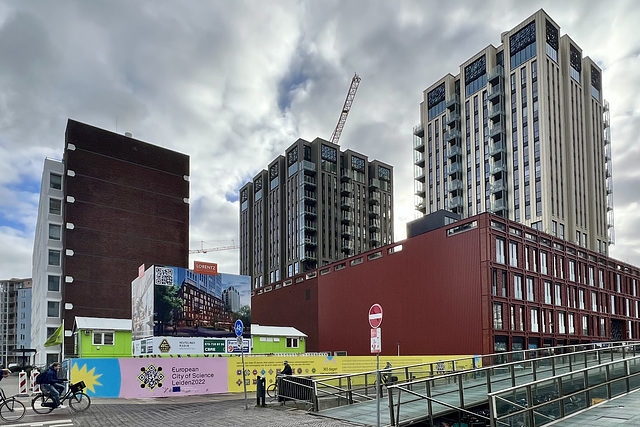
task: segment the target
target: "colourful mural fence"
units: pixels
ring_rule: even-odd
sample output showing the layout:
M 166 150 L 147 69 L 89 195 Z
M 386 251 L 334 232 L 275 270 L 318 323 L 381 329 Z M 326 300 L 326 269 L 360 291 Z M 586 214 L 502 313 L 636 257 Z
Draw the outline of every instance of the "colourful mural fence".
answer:
M 85 392 L 91 396 L 119 398 L 141 398 L 224 393 L 229 392 L 243 392 L 242 375 L 242 361 L 239 356 L 226 357 L 157 357 L 101 359 L 91 358 L 65 360 L 65 367 L 68 371 L 72 382 L 84 381 L 86 385 Z M 374 356 L 297 356 L 293 357 L 265 356 L 245 356 L 245 373 L 248 391 L 255 391 L 258 376 L 265 377 L 267 385 L 274 382 L 283 367 L 285 359 L 289 361 L 296 375 L 308 376 L 366 372 L 375 370 L 376 360 Z M 471 369 L 472 363 L 470 356 L 400 356 L 383 358 L 395 367 L 419 364 L 440 362 L 444 369 L 450 369 L 450 363 L 440 361 L 462 358 L 468 358 L 457 363 L 457 369 Z

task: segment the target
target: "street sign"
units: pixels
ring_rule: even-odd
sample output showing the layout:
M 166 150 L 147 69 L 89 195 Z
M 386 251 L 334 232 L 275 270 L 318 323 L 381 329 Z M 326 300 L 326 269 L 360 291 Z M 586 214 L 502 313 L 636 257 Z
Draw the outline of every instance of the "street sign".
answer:
M 239 320 L 236 320 L 234 327 L 236 336 L 240 337 L 241 336 L 242 336 L 244 328 L 242 320 L 238 319 Z
M 368 317 L 370 325 L 373 328 L 379 328 L 382 322 L 382 318 L 383 312 L 382 307 L 378 304 L 373 304 L 369 310 L 369 312 Z
M 237 344 L 240 349 L 243 349 L 243 338 L 242 336 L 238 336 L 237 339 Z
M 371 353 L 380 353 L 381 351 L 381 329 L 379 328 L 372 328 L 371 331 Z

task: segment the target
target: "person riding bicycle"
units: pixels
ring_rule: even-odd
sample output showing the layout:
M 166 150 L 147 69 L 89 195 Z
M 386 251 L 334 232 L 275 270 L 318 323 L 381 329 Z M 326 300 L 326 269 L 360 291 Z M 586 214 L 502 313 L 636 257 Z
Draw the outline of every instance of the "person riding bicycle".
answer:
M 61 364 L 58 362 L 54 362 L 49 368 L 46 373 L 45 378 L 41 385 L 42 389 L 50 394 L 55 403 L 55 407 L 64 408 L 66 407 L 60 404 L 60 395 L 64 390 L 64 386 L 60 385 L 68 380 L 64 379 L 60 379 L 57 374 L 61 367 Z
M 0 381 L 4 378 L 5 378 L 11 375 L 13 373 L 8 369 L 3 368 L 1 371 L 2 371 L 2 375 L 0 377 Z

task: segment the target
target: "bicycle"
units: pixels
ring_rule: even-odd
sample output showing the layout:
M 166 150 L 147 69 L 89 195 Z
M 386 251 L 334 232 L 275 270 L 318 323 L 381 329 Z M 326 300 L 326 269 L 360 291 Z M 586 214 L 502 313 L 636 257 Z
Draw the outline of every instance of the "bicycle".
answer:
M 23 403 L 18 400 L 14 396 L 7 398 L 5 394 L 3 389 L 0 388 L 0 417 L 5 421 L 9 422 L 13 422 L 18 421 L 23 418 L 26 412 L 26 409 Z
M 65 400 L 67 400 L 71 409 L 76 412 L 82 412 L 88 409 L 91 403 L 91 400 L 89 396 L 82 391 L 86 387 L 84 381 L 79 382 L 71 385 L 67 391 L 67 392 L 60 396 L 60 404 L 62 405 Z M 39 414 L 45 414 L 49 413 L 55 409 L 55 402 L 49 393 L 43 391 L 34 397 L 31 402 L 32 409 Z
M 272 399 L 274 399 L 278 396 L 278 392 L 277 381 L 268 386 L 266 391 L 268 396 Z

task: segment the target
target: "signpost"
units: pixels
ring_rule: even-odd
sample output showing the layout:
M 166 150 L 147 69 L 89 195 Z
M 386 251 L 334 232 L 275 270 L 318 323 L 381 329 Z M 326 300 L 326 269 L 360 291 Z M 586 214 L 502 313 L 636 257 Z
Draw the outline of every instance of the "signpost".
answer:
M 381 378 L 380 373 L 379 354 L 381 351 L 381 333 L 380 326 L 382 322 L 383 312 L 382 307 L 378 304 L 373 304 L 369 310 L 368 317 L 369 323 L 371 327 L 371 353 L 376 353 L 376 386 L 377 416 L 377 426 L 380 426 L 380 396 L 382 389 Z
M 239 319 L 235 321 L 234 327 L 235 333 L 237 337 L 237 342 L 239 346 L 241 351 L 242 363 L 242 373 L 244 392 L 245 410 L 248 410 L 247 395 L 246 385 L 245 370 L 243 344 L 243 339 L 242 335 L 244 330 L 244 326 L 242 320 Z

